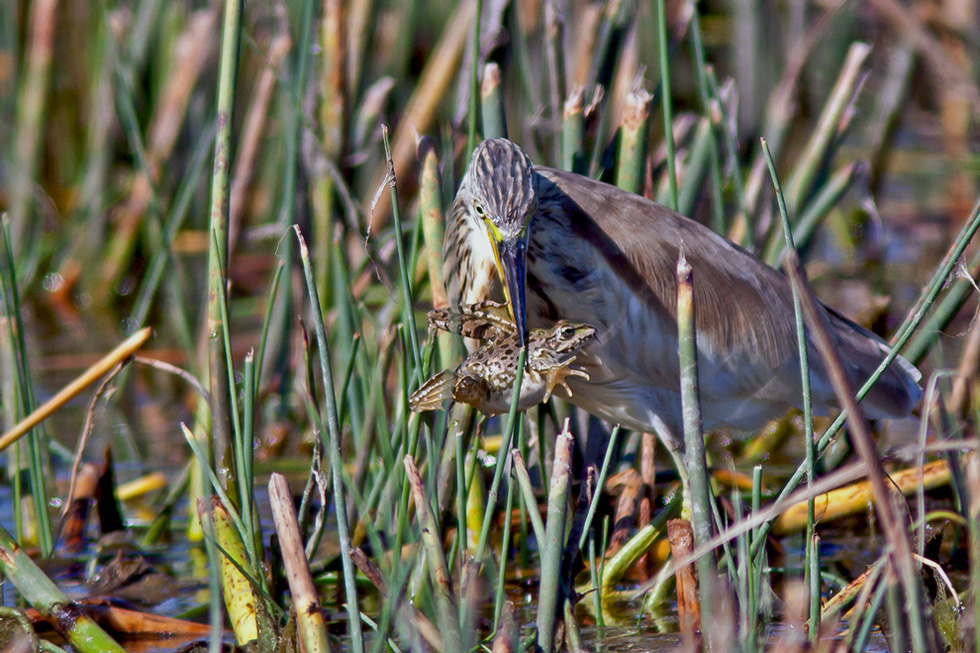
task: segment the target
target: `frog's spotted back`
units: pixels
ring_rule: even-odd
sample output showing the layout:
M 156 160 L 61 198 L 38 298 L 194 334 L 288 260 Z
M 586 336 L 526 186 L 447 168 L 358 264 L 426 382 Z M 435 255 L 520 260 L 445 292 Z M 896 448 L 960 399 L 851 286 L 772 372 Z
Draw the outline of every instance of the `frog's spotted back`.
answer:
M 516 333 L 515 327 L 504 304 L 487 300 L 476 304 L 462 306 L 455 310 L 450 308 L 434 309 L 428 312 L 428 320 L 429 330 L 438 329 L 455 333 L 465 337 L 480 340 L 496 339 L 510 333 Z

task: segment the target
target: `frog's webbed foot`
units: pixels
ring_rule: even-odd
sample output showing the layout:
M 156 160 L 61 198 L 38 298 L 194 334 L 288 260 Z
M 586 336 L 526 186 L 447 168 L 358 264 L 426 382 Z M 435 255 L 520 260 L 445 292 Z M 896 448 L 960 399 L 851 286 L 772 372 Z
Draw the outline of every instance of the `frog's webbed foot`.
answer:
M 569 367 L 574 360 L 574 357 L 566 363 L 548 371 L 546 377 L 547 383 L 544 401 L 548 401 L 556 387 L 561 386 L 570 398 L 573 394 L 567 383 L 566 379 L 571 376 L 579 376 L 588 381 L 590 377 L 588 373 L 582 370 L 572 369 Z
M 452 397 L 453 383 L 453 371 L 445 370 L 433 376 L 414 392 L 409 399 L 410 409 L 414 412 L 421 412 L 440 409 L 446 399 Z

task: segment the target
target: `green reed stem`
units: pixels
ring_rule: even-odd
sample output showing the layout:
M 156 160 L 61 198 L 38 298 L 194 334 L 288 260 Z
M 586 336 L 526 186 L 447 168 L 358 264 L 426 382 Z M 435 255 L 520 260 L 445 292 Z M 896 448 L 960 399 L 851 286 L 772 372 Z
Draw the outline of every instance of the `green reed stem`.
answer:
M 360 621 L 355 571 L 350 554 L 351 543 L 346 504 L 344 499 L 340 433 L 330 356 L 321 307 L 316 289 L 314 272 L 311 265 L 309 252 L 298 226 L 293 226 L 298 240 L 314 323 L 322 377 L 329 438 L 328 448 L 332 475 L 336 521 L 341 554 L 351 650 L 355 653 L 364 653 L 364 644 Z
M 699 7 L 695 5 L 690 24 L 691 45 L 694 56 L 694 69 L 697 81 L 697 88 L 702 114 L 710 121 L 709 144 L 709 159 L 712 182 L 712 204 L 713 228 L 717 233 L 724 234 L 726 228 L 723 195 L 724 182 L 719 157 L 719 128 L 713 107 L 707 79 L 707 66 L 703 43 Z
M 250 349 L 246 355 L 244 361 L 242 392 L 242 425 L 236 441 L 239 452 L 236 457 L 239 461 L 240 468 L 237 477 L 243 516 L 248 535 L 253 539 L 261 535 L 256 518 L 254 500 L 254 418 L 256 391 L 255 377 L 254 350 Z M 261 547 L 261 538 L 258 546 Z
M 572 90 L 563 106 L 561 139 L 562 143 L 562 155 L 561 164 L 563 169 L 583 175 L 588 172 L 584 149 L 584 110 L 583 99 L 584 89 L 579 86 Z
M 812 485 L 816 475 L 815 469 L 817 454 L 815 446 L 813 428 L 813 415 L 810 382 L 810 368 L 808 358 L 808 346 L 801 299 L 798 288 L 793 283 L 792 290 L 798 352 L 799 356 L 804 417 L 806 478 L 808 486 Z M 810 637 L 814 641 L 820 620 L 819 561 L 814 530 L 815 516 L 815 501 L 812 496 L 808 501 L 805 564 L 805 584 L 811 590 L 809 607 Z M 777 175 L 773 158 L 765 139 L 760 140 L 775 191 L 784 237 L 785 251 L 796 252 L 792 229 L 783 192 Z M 815 583 L 817 589 L 816 593 L 811 592 Z M 816 579 L 811 575 L 816 568 Z
M 515 476 L 516 483 L 520 488 L 524 502 L 528 509 L 528 516 L 539 548 L 544 546 L 546 535 L 545 524 L 537 507 L 537 501 L 523 455 L 518 449 L 512 449 L 512 470 Z
M 321 97 L 318 114 L 323 154 L 333 165 L 339 165 L 347 131 L 345 119 L 346 91 L 345 86 L 347 55 L 347 43 L 345 37 L 347 23 L 344 3 L 339 0 L 329 0 L 322 3 L 321 16 L 317 31 L 320 37 L 319 43 L 322 53 L 319 86 Z M 314 260 L 318 275 L 318 290 L 325 295 L 328 291 L 330 267 L 336 200 L 335 182 L 331 174 L 325 171 L 312 180 L 312 239 L 314 243 Z M 301 47 L 307 47 L 308 54 L 311 50 L 308 43 L 300 43 Z
M 819 548 L 820 539 L 812 527 L 813 517 L 812 503 L 808 507 L 808 515 L 806 553 L 805 561 L 807 565 L 805 577 L 806 586 L 809 593 L 809 629 L 808 634 L 811 643 L 816 642 L 820 631 L 821 619 L 821 582 Z
M 610 435 L 602 465 L 596 480 L 596 488 L 585 519 L 581 536 L 578 545 L 580 549 L 584 548 L 586 539 L 592 531 L 591 525 L 595 515 L 604 486 L 607 474 L 620 430 L 620 426 L 616 425 L 613 429 Z
M 722 136 L 732 177 L 732 187 L 735 197 L 736 213 L 732 223 L 744 223 L 743 235 L 741 244 L 751 251 L 755 245 L 753 226 L 750 221 L 749 209 L 745 195 L 745 187 L 743 183 L 741 163 L 738 154 L 739 150 L 735 134 L 730 126 L 731 117 L 723 100 L 718 82 L 711 66 L 705 65 L 704 70 L 706 82 L 710 93 L 710 117 L 715 128 Z M 695 13 L 695 25 L 700 26 Z
M 806 148 L 795 165 L 795 171 L 788 184 L 787 194 L 792 212 L 796 215 L 808 199 L 816 179 L 823 167 L 824 163 L 832 153 L 834 147 L 840 140 L 840 132 L 845 112 L 852 105 L 855 94 L 860 90 L 864 62 L 870 53 L 871 47 L 864 43 L 853 43 L 851 47 L 831 95 L 826 103 Z
M 199 439 L 187 428 L 185 424 L 181 423 L 181 429 L 184 436 L 210 484 L 213 491 L 228 513 L 234 525 L 241 535 L 243 541 L 247 541 L 244 536 L 246 531 L 238 509 L 227 493 L 221 480 L 210 464 L 209 453 Z
M 749 608 L 747 613 L 751 621 L 752 629 L 751 642 L 757 644 L 756 628 L 758 621 L 760 597 L 760 593 L 762 586 L 763 567 L 765 562 L 765 553 L 764 549 L 754 556 L 748 552 L 752 531 L 745 536 L 746 551 L 740 551 L 740 557 L 744 556 L 748 570 L 748 596 Z M 751 510 L 753 514 L 757 513 L 761 508 L 762 480 L 762 465 L 756 465 L 753 469 L 752 481 Z
M 483 127 L 483 136 L 488 139 L 501 137 L 506 138 L 508 134 L 506 117 L 504 107 L 501 73 L 499 66 L 494 62 L 488 62 L 484 68 L 483 78 L 480 89 L 482 123 Z
M 682 492 L 675 492 L 667 501 L 665 505 L 649 523 L 637 531 L 611 558 L 603 561 L 599 574 L 601 591 L 607 592 L 620 582 L 626 573 L 643 555 L 647 554 L 656 539 L 665 533 L 665 527 L 668 519 L 676 514 L 676 510 L 681 507 L 682 499 Z M 603 540 L 601 550 L 606 550 L 606 544 Z M 712 579 L 714 576 L 715 566 L 712 570 Z
M 864 651 L 866 647 L 868 637 L 872 628 L 875 623 L 875 619 L 886 597 L 890 584 L 886 579 L 882 579 L 876 588 L 871 602 L 861 619 L 859 628 L 856 633 L 852 650 L 857 651 Z
M 208 653 L 222 651 L 222 641 L 225 633 L 224 624 L 224 616 L 222 608 L 222 598 L 220 569 L 221 563 L 215 536 L 215 526 L 212 511 L 205 508 L 206 504 L 205 500 L 201 499 L 195 511 L 199 518 L 203 533 L 207 563 L 209 599 L 209 619 L 210 631 Z
M 966 513 L 968 534 L 971 542 L 980 542 L 980 462 L 975 456 L 966 462 L 966 484 L 969 489 L 961 506 L 961 511 Z M 969 590 L 972 595 L 972 610 L 974 623 L 980 624 L 980 547 L 969 546 Z M 980 653 L 980 634 L 974 633 L 974 653 Z
M 554 639 L 556 620 L 561 599 L 560 592 L 561 579 L 560 574 L 564 545 L 566 514 L 570 483 L 573 437 L 567 429 L 567 425 L 557 437 L 550 486 L 545 529 L 545 538 L 541 545 L 541 576 L 538 590 L 537 633 L 537 647 L 544 653 L 552 653 L 555 644 Z
M 398 398 L 401 411 L 394 431 L 399 434 L 399 443 L 398 454 L 399 458 L 407 454 L 414 457 L 416 453 L 416 442 L 409 432 L 408 421 L 405 416 L 404 409 L 407 405 L 409 377 L 407 355 L 403 355 L 400 362 L 400 369 L 401 375 L 398 387 L 402 396 Z M 396 484 L 400 486 L 400 497 L 395 507 L 397 519 L 397 523 L 393 551 L 401 551 L 409 524 L 409 506 L 410 490 L 409 481 L 404 472 L 392 470 L 392 478 Z M 404 326 L 399 324 L 396 328 L 398 335 L 404 344 Z M 394 556 L 392 569 L 397 569 L 401 562 L 400 556 Z M 406 346 L 402 351 L 408 351 Z
M 821 223 L 849 189 L 857 173 L 863 166 L 853 162 L 845 165 L 839 170 L 824 184 L 802 212 L 793 231 L 793 240 L 798 248 L 804 248 Z M 762 258 L 769 266 L 778 266 L 783 263 L 786 249 L 783 240 L 778 238 L 778 234 L 774 234 Z
M 616 186 L 633 193 L 641 193 L 646 169 L 647 147 L 649 136 L 649 123 L 651 96 L 644 88 L 638 88 L 627 95 L 623 116 L 621 121 L 618 158 L 616 169 Z
M 596 621 L 597 632 L 600 638 L 603 636 L 604 624 L 604 619 L 602 609 L 602 593 L 600 587 L 599 576 L 599 563 L 596 552 L 595 535 L 594 531 L 587 529 L 583 533 L 591 534 L 588 541 L 589 563 L 589 568 L 591 587 L 593 598 L 593 610 L 595 615 Z M 601 484 L 597 489 L 596 495 L 602 494 L 599 490 Z
M 626 40 L 625 35 L 632 21 L 635 17 L 635 7 L 632 3 L 625 0 L 614 0 L 605 5 L 603 12 L 603 18 L 596 38 L 588 80 L 586 85 L 590 92 L 598 85 L 608 89 L 610 85 L 621 50 Z
M 472 35 L 471 52 L 470 89 L 467 136 L 467 148 L 464 162 L 468 164 L 471 155 L 477 144 L 477 130 L 480 92 L 479 79 L 480 45 L 480 28 L 483 0 L 476 0 L 476 5 Z
M 466 516 L 466 504 L 467 490 L 465 468 L 465 433 L 461 428 L 454 436 L 455 452 L 456 484 L 457 538 L 459 551 L 466 551 L 467 547 L 468 535 Z M 455 413 L 457 407 L 453 406 L 451 415 Z
M 690 482 L 691 518 L 696 548 L 703 546 L 712 538 L 712 520 L 711 499 L 703 434 L 699 390 L 697 344 L 693 282 L 693 271 L 682 253 L 677 264 L 677 312 L 681 399 L 684 431 L 684 462 Z M 714 587 L 716 583 L 717 563 L 713 552 L 698 558 L 697 565 L 699 584 L 699 597 L 702 608 L 702 620 L 710 620 L 715 613 Z M 710 628 L 707 632 L 710 638 Z
M 906 350 L 906 358 L 915 364 L 919 364 L 931 348 L 938 340 L 943 332 L 957 315 L 967 299 L 973 295 L 975 289 L 970 280 L 960 278 L 950 283 L 949 289 L 929 319 Z M 972 280 L 976 277 L 980 267 L 980 251 L 971 260 L 967 267 Z
M 673 113 L 670 77 L 670 64 L 668 36 L 666 18 L 665 0 L 657 0 L 656 8 L 657 14 L 659 57 L 661 84 L 661 95 L 667 163 L 668 184 L 670 193 L 670 208 L 676 211 L 678 207 L 678 190 L 675 166 L 675 150 L 673 136 Z
M 545 54 L 548 72 L 547 77 L 549 96 L 549 114 L 553 128 L 557 131 L 559 127 L 563 111 L 563 105 L 566 95 L 566 72 L 564 46 L 564 19 L 556 7 L 553 0 L 549 0 L 545 4 L 544 10 L 545 30 Z M 553 161 L 555 165 L 564 160 L 564 152 L 562 140 L 557 133 L 554 138 Z
M 387 582 L 387 600 L 382 602 L 381 616 L 379 620 L 379 624 L 376 629 L 377 635 L 371 653 L 380 653 L 385 650 L 388 640 L 388 636 L 392 628 L 396 612 L 403 597 L 405 589 L 411 575 L 410 565 L 405 568 L 398 570 L 398 575 L 394 578 L 394 582 Z
M 695 207 L 696 202 L 704 187 L 703 179 L 705 171 L 710 159 L 717 159 L 717 152 L 713 137 L 711 124 L 709 118 L 700 118 L 698 122 L 693 143 L 689 151 L 686 168 L 678 190 L 678 211 L 683 215 L 691 215 Z M 714 228 L 720 224 L 719 220 L 715 219 Z M 712 181 L 712 188 L 716 187 Z
M 442 183 L 434 142 L 428 137 L 422 137 L 418 143 L 418 149 L 420 165 L 419 178 L 419 203 L 422 219 L 422 226 L 429 280 L 430 291 L 433 307 L 441 307 L 449 305 L 442 268 L 443 216 L 441 197 Z M 441 362 L 445 365 L 449 363 L 452 352 L 451 341 L 448 334 L 443 338 L 441 333 L 439 338 Z
M 505 504 L 505 515 L 501 540 L 500 566 L 497 577 L 495 592 L 493 626 L 493 632 L 498 634 L 500 627 L 500 622 L 506 599 L 505 587 L 506 579 L 506 567 L 511 546 L 511 539 L 512 521 L 511 516 L 515 494 L 514 490 L 515 484 L 509 482 Z
M 439 527 L 434 516 L 413 457 L 409 455 L 404 458 L 406 473 L 416 508 L 416 513 L 421 531 L 421 537 L 434 587 L 439 625 L 447 651 L 459 651 L 461 639 L 454 594 L 451 585 L 452 581 L 442 544 Z
M 221 331 L 222 352 L 224 356 L 224 367 L 227 372 L 227 382 L 229 390 L 230 413 L 232 420 L 232 435 L 237 438 L 241 433 L 241 424 L 237 392 L 235 386 L 235 374 L 232 357 L 228 307 L 227 302 L 227 295 L 224 291 L 217 294 Z M 227 270 L 227 261 L 218 253 L 218 265 L 220 270 Z M 212 245 L 217 252 L 221 250 L 220 244 L 217 240 L 217 234 L 212 231 Z M 228 288 L 227 278 L 224 273 L 220 273 L 219 282 L 222 288 Z
M 264 366 L 266 348 L 269 336 L 269 330 L 272 323 L 275 305 L 279 287 L 287 264 L 280 258 L 277 262 L 276 268 L 270 285 L 269 296 L 263 318 L 258 345 L 258 351 L 255 359 L 257 374 L 256 372 L 255 389 L 256 393 L 258 392 L 260 381 L 261 383 L 261 373 Z
M 349 396 L 350 385 L 353 379 L 358 355 L 363 339 L 360 334 L 356 334 L 352 339 L 347 363 L 345 368 L 341 377 L 341 383 L 338 397 L 344 398 Z M 342 401 L 338 409 L 338 423 L 344 424 L 348 416 L 347 411 L 349 405 L 349 401 Z
M 225 348 L 230 349 L 230 342 L 220 342 L 224 329 L 221 306 L 227 291 L 224 281 L 227 277 L 228 237 L 228 199 L 233 113 L 238 66 L 243 0 L 225 0 L 221 42 L 217 107 L 217 126 L 211 182 L 211 196 L 208 233 L 214 235 L 209 240 L 208 267 L 208 289 L 206 331 L 208 342 L 208 388 L 210 393 L 211 425 L 215 441 L 226 447 L 230 441 L 230 429 L 229 416 L 231 387 L 228 383 L 228 371 L 224 354 Z

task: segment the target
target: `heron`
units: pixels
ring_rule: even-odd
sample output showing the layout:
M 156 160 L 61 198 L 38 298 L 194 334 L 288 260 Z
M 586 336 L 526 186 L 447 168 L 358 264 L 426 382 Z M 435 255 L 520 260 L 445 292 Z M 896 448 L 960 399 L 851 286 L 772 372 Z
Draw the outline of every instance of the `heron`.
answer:
M 750 432 L 802 405 L 801 375 L 791 286 L 787 277 L 707 227 L 643 197 L 578 174 L 533 164 L 527 154 L 511 140 L 496 138 L 483 141 L 474 150 L 449 214 L 443 249 L 444 270 L 450 300 L 459 306 L 484 301 L 499 288 L 510 307 L 521 344 L 527 341 L 528 328 L 546 328 L 560 320 L 593 325 L 597 336 L 578 356 L 577 363 L 589 376 L 568 378 L 572 403 L 596 416 L 631 429 L 656 433 L 673 453 L 680 449 L 682 424 L 676 315 L 676 263 L 682 250 L 693 269 L 701 404 L 704 429 Z M 907 418 L 921 396 L 920 372 L 903 357 L 895 357 L 861 403 L 868 418 Z M 891 351 L 882 339 L 827 306 L 822 306 L 828 328 L 854 382 L 862 385 Z M 827 370 L 818 356 L 810 357 L 811 398 L 815 414 L 829 414 L 837 405 Z

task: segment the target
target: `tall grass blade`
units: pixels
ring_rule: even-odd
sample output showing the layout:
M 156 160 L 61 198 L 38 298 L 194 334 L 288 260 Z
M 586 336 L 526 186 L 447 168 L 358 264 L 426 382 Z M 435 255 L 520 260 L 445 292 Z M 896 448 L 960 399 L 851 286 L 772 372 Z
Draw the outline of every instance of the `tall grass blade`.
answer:
M 421 383 L 424 372 L 419 346 L 417 330 L 413 312 L 413 294 L 412 283 L 402 241 L 402 226 L 397 198 L 395 169 L 388 137 L 387 127 L 383 126 L 382 133 L 389 174 L 387 178 L 393 217 L 394 237 L 398 262 L 402 301 L 401 313 L 406 336 L 409 346 L 408 351 L 411 355 L 413 375 L 411 383 Z M 408 391 L 407 387 L 403 390 Z
M 665 0 L 657 0 L 656 7 L 658 34 L 658 49 L 661 83 L 661 96 L 663 119 L 669 193 L 670 200 L 669 207 L 676 211 L 678 207 L 678 189 L 675 158 L 675 149 L 673 135 L 673 103 L 670 79 L 670 62 L 667 23 Z
M 28 28 L 24 69 L 19 78 L 21 85 L 18 95 L 15 139 L 13 149 L 14 160 L 8 171 L 13 175 L 9 209 L 10 231 L 9 246 L 16 261 L 21 259 L 27 251 L 28 245 L 27 239 L 35 179 L 39 165 L 48 92 L 49 88 L 58 0 L 36 0 L 30 3 L 27 20 Z
M 54 548 L 54 537 L 48 507 L 47 472 L 47 438 L 33 428 L 59 404 L 50 401 L 45 404 L 49 410 L 41 411 L 35 409 L 35 395 L 27 357 L 28 353 L 15 263 L 10 221 L 5 213 L 0 218 L 0 233 L 3 247 L 0 253 L 0 315 L 9 340 L 5 347 L 12 360 L 4 362 L 4 385 L 10 384 L 3 394 L 10 396 L 12 403 L 4 408 L 8 419 L 24 418 L 0 439 L 0 450 L 27 433 L 28 441 L 24 453 L 18 448 L 10 462 L 15 481 L 15 497 L 18 501 L 16 513 L 19 537 L 24 534 L 22 516 L 20 512 L 22 493 L 20 468 L 23 463 L 22 454 L 26 454 L 27 466 L 37 539 L 43 555 L 48 556 Z
M 470 59 L 471 69 L 469 73 L 470 86 L 469 109 L 467 117 L 467 145 L 464 159 L 467 164 L 477 144 L 477 127 L 479 123 L 478 111 L 480 106 L 479 99 L 480 88 L 479 83 L 480 45 L 481 31 L 480 26 L 483 9 L 483 0 L 475 0 L 475 9 L 473 19 L 473 26 L 470 38 Z
M 870 434 L 862 416 L 849 379 L 829 334 L 822 320 L 820 311 L 806 286 L 799 260 L 794 251 L 789 249 L 787 259 L 789 275 L 799 294 L 805 316 L 828 371 L 838 400 L 849 416 L 848 423 L 851 428 L 852 440 L 867 469 L 874 499 L 875 511 L 882 523 L 882 529 L 890 550 L 891 562 L 901 582 L 912 641 L 912 650 L 918 652 L 935 649 L 935 632 L 928 617 L 927 609 L 921 598 L 919 571 L 914 561 L 907 531 L 895 511 L 885 480 L 885 474 Z M 905 625 L 893 624 L 894 629 Z
M 810 369 L 808 357 L 808 345 L 799 288 L 794 284 L 792 288 L 798 352 L 800 364 L 806 458 L 806 475 L 808 486 L 812 486 L 816 474 L 815 470 L 817 453 L 814 440 L 813 425 L 813 413 L 810 388 Z M 811 497 L 807 506 L 807 519 L 805 564 L 806 588 L 811 592 L 809 606 L 810 637 L 815 639 L 820 621 L 819 568 L 817 541 L 814 530 L 815 514 L 815 502 Z M 775 165 L 767 144 L 764 138 L 761 143 L 774 187 L 779 210 L 786 252 L 797 253 L 784 195 L 775 170 Z M 813 593 L 814 584 L 818 590 Z
M 298 240 L 315 329 L 323 385 L 328 433 L 328 452 L 332 474 L 335 510 L 343 573 L 351 648 L 353 653 L 365 653 L 354 567 L 350 556 L 351 542 L 346 503 L 344 499 L 340 431 L 329 349 L 323 319 L 323 315 L 316 288 L 314 272 L 311 265 L 309 252 L 298 226 L 293 226 L 294 231 Z

